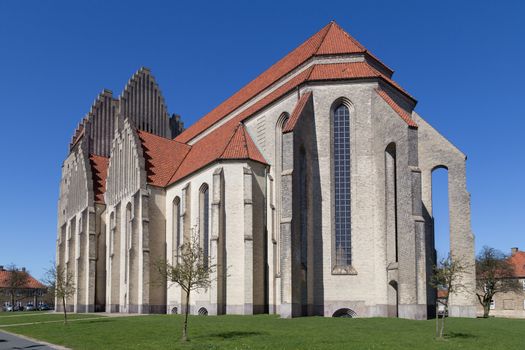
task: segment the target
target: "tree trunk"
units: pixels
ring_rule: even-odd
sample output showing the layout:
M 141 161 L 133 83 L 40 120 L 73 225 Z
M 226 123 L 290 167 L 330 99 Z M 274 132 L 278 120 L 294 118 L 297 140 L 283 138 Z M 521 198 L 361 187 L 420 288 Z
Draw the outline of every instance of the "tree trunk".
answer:
M 64 295 L 62 298 L 63 307 L 64 319 L 64 324 L 67 324 L 67 318 L 66 303 Z
M 484 318 L 488 318 L 489 317 L 490 309 L 490 301 L 486 302 L 485 302 L 483 306 L 484 312 L 483 316 Z
M 15 310 L 14 307 L 15 309 L 14 301 L 15 303 L 15 299 L 14 292 L 11 292 L 11 305 L 13 313 Z
M 439 335 L 439 302 L 436 302 L 436 339 Z
M 186 294 L 186 299 L 185 316 L 183 328 L 182 341 L 184 341 L 184 342 L 188 340 L 187 333 L 187 329 L 189 310 L 189 306 L 190 292 L 189 290 Z
M 440 333 L 440 338 L 443 338 L 445 324 L 445 320 L 447 313 L 448 309 L 448 305 L 445 305 L 444 310 L 444 312 L 442 318 L 442 323 Z

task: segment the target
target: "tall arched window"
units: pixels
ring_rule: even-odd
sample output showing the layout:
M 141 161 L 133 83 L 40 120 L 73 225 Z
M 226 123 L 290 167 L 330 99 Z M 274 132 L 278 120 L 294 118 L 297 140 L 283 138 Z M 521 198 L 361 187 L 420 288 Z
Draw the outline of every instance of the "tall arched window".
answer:
M 333 124 L 332 128 L 333 156 L 334 205 L 335 213 L 335 261 L 337 267 L 343 267 L 351 265 L 351 192 L 350 185 L 351 181 L 350 164 L 350 115 L 348 107 L 342 103 L 333 108 Z
M 177 255 L 178 255 L 178 250 L 181 243 L 181 239 L 180 232 L 181 231 L 180 224 L 180 216 L 181 212 L 180 207 L 180 198 L 176 196 L 173 201 L 172 216 L 172 226 L 173 224 L 172 231 L 172 264 L 175 264 Z
M 201 186 L 199 193 L 199 213 L 200 223 L 199 227 L 200 231 L 200 240 L 201 246 L 203 250 L 203 262 L 206 267 L 208 265 L 209 247 L 209 189 L 206 183 Z
M 387 256 L 387 263 L 398 262 L 398 244 L 397 213 L 397 186 L 396 151 L 396 147 L 395 143 L 390 143 L 385 150 L 385 196 L 386 228 Z
M 124 281 L 127 282 L 129 271 L 129 255 L 132 244 L 132 206 L 129 202 L 126 207 L 125 226 L 125 247 L 124 251 L 125 257 L 125 270 Z
M 110 225 L 109 244 L 109 248 L 110 256 L 113 257 L 114 253 L 115 233 L 116 224 L 115 223 L 115 214 L 113 211 L 110 215 Z
M 288 113 L 282 113 L 278 118 L 275 129 L 275 143 L 274 166 L 275 183 L 274 190 L 274 199 L 275 203 L 273 203 L 275 210 L 274 225 L 273 229 L 274 233 L 273 237 L 276 243 L 274 256 L 275 258 L 275 275 L 280 275 L 280 233 L 281 211 L 281 202 L 282 198 L 281 193 L 281 179 L 283 155 L 283 136 L 282 131 L 289 118 Z

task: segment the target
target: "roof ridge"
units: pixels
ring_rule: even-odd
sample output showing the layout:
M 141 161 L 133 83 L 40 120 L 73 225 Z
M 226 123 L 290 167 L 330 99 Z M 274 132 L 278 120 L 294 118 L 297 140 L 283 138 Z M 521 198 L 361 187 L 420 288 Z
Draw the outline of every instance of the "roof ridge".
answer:
M 283 127 L 282 133 L 287 133 L 293 131 L 297 122 L 298 122 L 299 118 L 311 97 L 313 93 L 310 91 L 306 91 L 299 97 L 296 104 L 293 109 L 292 113 Z
M 357 46 L 363 50 L 364 52 L 368 52 L 369 50 L 365 47 L 356 39 L 352 36 L 340 26 L 334 21 L 334 23 L 343 33 L 346 36 Z
M 247 143 L 248 142 L 247 140 L 246 129 L 244 123 L 241 122 L 240 124 L 242 129 L 242 135 L 244 140 L 243 141 L 243 146 L 245 149 L 247 157 L 250 158 L 250 152 Z
M 225 146 L 220 155 L 218 158 L 221 159 L 224 155 L 230 144 L 233 138 L 237 132 L 238 128 L 240 127 L 242 123 L 238 122 L 240 123 L 233 129 L 233 131 L 230 136 L 228 140 L 229 141 L 225 143 Z
M 318 52 L 325 40 L 328 34 L 335 24 L 336 25 L 337 25 L 333 19 L 329 24 L 322 28 L 321 31 L 325 28 L 328 27 L 326 31 L 319 42 L 319 43 L 313 53 L 310 57 L 316 56 Z
M 164 140 L 176 142 L 176 143 L 188 146 L 189 147 L 191 147 L 192 146 L 184 142 L 179 141 L 175 139 L 170 138 L 161 136 L 141 129 L 136 128 L 138 133 L 143 133 L 157 137 Z
M 184 162 L 186 158 L 192 150 L 193 149 L 191 145 L 188 145 L 186 144 L 189 148 L 188 152 L 187 152 L 179 163 L 177 167 L 175 168 L 173 173 L 169 179 L 164 186 L 165 187 L 172 183 L 172 180 L 181 166 Z
M 406 109 L 402 107 L 382 88 L 379 87 L 374 89 L 377 93 L 392 109 L 397 114 L 407 123 L 409 127 L 418 128 L 417 124 L 414 120 L 411 115 Z M 406 114 L 407 115 L 403 115 L 403 113 Z

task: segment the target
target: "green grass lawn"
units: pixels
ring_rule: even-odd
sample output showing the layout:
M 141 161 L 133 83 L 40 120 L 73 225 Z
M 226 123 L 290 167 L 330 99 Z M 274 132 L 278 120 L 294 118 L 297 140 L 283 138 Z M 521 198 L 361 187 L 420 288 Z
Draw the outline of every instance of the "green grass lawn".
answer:
M 87 320 L 72 322 L 66 326 L 60 323 L 52 323 L 10 327 L 6 330 L 76 349 L 204 349 L 418 349 L 428 350 L 435 349 L 503 349 L 508 350 L 525 349 L 525 320 L 497 319 L 447 319 L 445 340 L 434 340 L 435 322 L 379 318 L 363 319 L 313 317 L 290 319 L 281 319 L 275 316 L 262 315 L 258 316 L 223 316 L 215 317 L 191 316 L 189 322 L 189 342 L 184 344 L 180 342 L 181 329 L 183 318 L 179 315 L 150 315 L 152 316 L 111 317 L 95 320 Z
M 21 313 L 16 312 L 14 313 L 6 313 L 0 314 L 0 328 L 7 325 L 20 324 L 40 322 L 59 321 L 63 320 L 63 314 L 51 312 L 47 311 L 48 312 Z M 68 320 L 88 318 L 101 317 L 100 315 L 94 314 L 68 314 Z

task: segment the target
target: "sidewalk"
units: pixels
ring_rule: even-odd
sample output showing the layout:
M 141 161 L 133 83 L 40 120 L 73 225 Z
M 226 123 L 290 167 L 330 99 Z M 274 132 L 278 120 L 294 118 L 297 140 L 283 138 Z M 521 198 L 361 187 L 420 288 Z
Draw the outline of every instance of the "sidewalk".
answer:
M 4 331 L 0 331 L 0 350 L 23 349 L 51 350 L 55 350 L 57 349 L 61 350 L 65 350 L 68 348 L 47 343 L 23 336 L 17 335 Z

